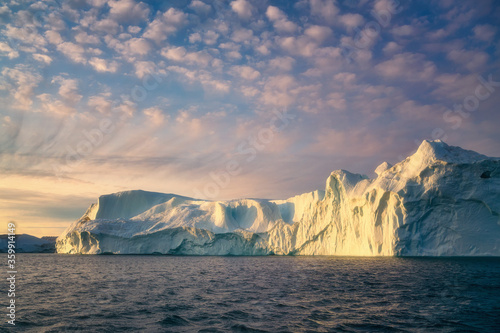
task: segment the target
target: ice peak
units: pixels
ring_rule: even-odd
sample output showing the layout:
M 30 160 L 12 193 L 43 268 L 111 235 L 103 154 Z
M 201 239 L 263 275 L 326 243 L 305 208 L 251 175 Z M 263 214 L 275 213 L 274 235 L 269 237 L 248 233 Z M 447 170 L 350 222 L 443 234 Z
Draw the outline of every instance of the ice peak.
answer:
M 325 192 L 332 188 L 332 184 L 338 179 L 343 185 L 346 191 L 351 191 L 359 182 L 369 178 L 365 175 L 363 175 L 350 172 L 346 170 L 340 169 L 332 172 L 326 183 L 326 188 Z
M 440 140 L 423 140 L 416 153 L 420 152 L 422 154 L 430 156 L 437 156 L 441 151 L 441 153 L 445 150 L 451 146 L 448 145 L 444 142 Z
M 375 170 L 375 172 L 377 175 L 381 175 L 384 172 L 392 167 L 393 165 L 387 162 L 384 162 L 378 166 Z
M 451 146 L 440 140 L 424 140 L 415 154 L 411 156 L 412 159 L 416 158 L 423 162 L 431 163 L 438 160 L 450 163 L 471 163 L 483 160 L 488 158 L 487 156 L 468 150 L 463 149 L 455 146 Z

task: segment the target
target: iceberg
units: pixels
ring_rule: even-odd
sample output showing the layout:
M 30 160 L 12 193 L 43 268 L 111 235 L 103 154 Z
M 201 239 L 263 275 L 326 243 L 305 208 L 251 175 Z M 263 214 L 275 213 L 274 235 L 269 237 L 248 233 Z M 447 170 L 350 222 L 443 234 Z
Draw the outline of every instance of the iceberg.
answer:
M 97 203 L 91 205 L 82 217 L 67 228 L 57 239 L 56 248 L 58 253 L 83 254 L 151 254 L 202 255 L 323 255 L 368 256 L 500 256 L 500 158 L 493 158 L 439 141 L 424 140 L 414 155 L 394 165 L 384 162 L 376 170 L 376 179 L 342 170 L 335 170 L 327 179 L 325 189 L 303 194 L 284 200 L 243 199 L 228 201 L 208 201 L 175 195 L 136 190 L 100 196 Z
M 15 253 L 51 253 L 55 252 L 55 241 L 51 240 L 52 237 L 47 237 L 39 238 L 31 235 L 25 234 L 15 235 Z M 0 253 L 7 253 L 9 249 L 8 247 L 9 241 L 9 234 L 2 234 L 0 237 Z

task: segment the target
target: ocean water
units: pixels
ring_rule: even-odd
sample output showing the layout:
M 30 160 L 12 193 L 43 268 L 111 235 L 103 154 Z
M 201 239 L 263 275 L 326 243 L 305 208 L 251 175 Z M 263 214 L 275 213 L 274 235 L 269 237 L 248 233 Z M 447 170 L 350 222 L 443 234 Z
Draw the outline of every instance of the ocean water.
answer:
M 500 332 L 500 258 L 367 258 L 345 257 L 192 257 L 170 256 L 89 256 L 46 254 L 19 254 L 17 258 L 18 273 L 16 291 L 17 317 L 15 331 L 5 323 L 6 308 L 1 331 L 38 332 L 329 332 Z M 1 288 L 5 305 L 7 285 L 2 280 Z

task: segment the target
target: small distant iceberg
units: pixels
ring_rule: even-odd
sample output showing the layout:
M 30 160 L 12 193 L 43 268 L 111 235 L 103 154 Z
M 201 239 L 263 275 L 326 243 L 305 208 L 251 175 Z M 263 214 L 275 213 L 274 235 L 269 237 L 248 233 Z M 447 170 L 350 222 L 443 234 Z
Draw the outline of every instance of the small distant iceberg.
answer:
M 57 251 L 55 246 L 56 242 L 56 237 L 45 237 L 39 238 L 31 235 L 25 234 L 20 234 L 15 236 L 15 253 L 53 253 Z M 0 253 L 8 253 L 8 234 L 4 234 L 0 236 Z

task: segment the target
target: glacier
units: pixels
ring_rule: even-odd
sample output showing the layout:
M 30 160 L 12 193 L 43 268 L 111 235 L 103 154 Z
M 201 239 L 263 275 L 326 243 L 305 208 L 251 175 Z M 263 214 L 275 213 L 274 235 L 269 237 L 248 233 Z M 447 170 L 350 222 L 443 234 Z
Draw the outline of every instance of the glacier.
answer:
M 414 154 L 394 165 L 384 162 L 375 171 L 377 177 L 373 179 L 343 170 L 335 170 L 327 179 L 325 189 L 303 194 L 284 200 L 243 199 L 228 201 L 207 201 L 176 195 L 135 190 L 100 196 L 97 203 L 91 205 L 82 217 L 67 228 L 57 239 L 56 248 L 58 253 L 79 254 L 164 254 L 187 255 L 332 255 L 359 256 L 500 256 L 500 158 L 493 158 L 439 141 L 424 140 Z

